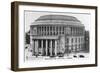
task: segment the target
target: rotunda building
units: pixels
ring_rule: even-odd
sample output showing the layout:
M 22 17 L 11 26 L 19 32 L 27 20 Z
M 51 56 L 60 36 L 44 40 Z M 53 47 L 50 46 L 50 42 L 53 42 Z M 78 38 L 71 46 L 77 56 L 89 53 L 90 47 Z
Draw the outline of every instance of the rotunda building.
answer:
M 33 55 L 36 56 L 58 56 L 60 53 L 64 55 L 71 53 L 83 52 L 81 51 L 84 50 L 84 38 L 85 28 L 83 24 L 75 17 L 66 15 L 44 15 L 42 16 L 41 16 L 32 23 L 32 25 L 30 25 L 30 43 Z

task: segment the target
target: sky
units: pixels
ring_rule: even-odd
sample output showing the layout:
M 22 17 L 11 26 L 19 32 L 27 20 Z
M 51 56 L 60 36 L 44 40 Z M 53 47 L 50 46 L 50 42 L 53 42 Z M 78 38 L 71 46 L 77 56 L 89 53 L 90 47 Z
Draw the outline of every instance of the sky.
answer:
M 77 18 L 77 19 L 81 21 L 81 23 L 85 26 L 85 30 L 90 30 L 90 26 L 91 22 L 90 17 L 91 19 L 91 14 L 87 13 L 79 13 L 65 12 L 61 13 L 63 12 L 55 12 L 41 11 L 24 11 L 24 15 L 25 19 L 24 17 L 25 21 L 24 19 L 25 25 L 25 32 L 29 31 L 30 27 L 30 25 L 35 25 L 33 24 L 32 23 L 41 16 L 46 15 L 54 15 L 52 14 L 57 15 L 64 15 L 73 16 Z

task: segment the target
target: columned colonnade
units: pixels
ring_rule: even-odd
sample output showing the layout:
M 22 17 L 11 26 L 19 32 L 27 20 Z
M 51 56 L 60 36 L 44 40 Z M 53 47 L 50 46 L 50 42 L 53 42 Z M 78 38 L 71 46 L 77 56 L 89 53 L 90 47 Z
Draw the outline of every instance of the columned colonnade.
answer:
M 37 28 L 37 34 L 39 35 L 46 36 L 51 35 L 49 36 L 53 35 L 66 34 L 64 33 L 69 32 L 70 35 L 83 35 L 84 33 L 84 27 L 81 27 L 77 26 L 79 27 L 75 26 L 66 26 L 68 27 L 64 26 L 59 25 L 61 26 L 51 25 L 53 26 L 44 25 L 46 26 L 36 26 Z M 69 30 L 66 30 L 66 28 L 69 28 Z
M 37 56 L 35 55 L 40 56 L 51 56 L 55 55 L 56 57 L 57 53 L 57 40 L 55 39 L 36 39 L 34 40 L 33 38 L 32 42 L 33 54 L 33 55 Z
M 64 28 L 66 27 L 62 26 L 51 25 L 53 26 L 44 25 L 46 26 L 37 26 L 37 34 L 40 35 L 46 35 L 44 36 L 51 35 L 49 36 L 54 35 L 64 34 Z

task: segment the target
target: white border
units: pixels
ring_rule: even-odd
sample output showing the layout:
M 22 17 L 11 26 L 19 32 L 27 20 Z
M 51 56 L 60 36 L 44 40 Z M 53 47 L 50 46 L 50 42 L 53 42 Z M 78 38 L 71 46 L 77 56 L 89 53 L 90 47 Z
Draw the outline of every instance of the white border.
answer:
M 60 8 L 56 7 L 50 7 L 36 6 L 30 6 L 20 5 L 19 8 L 19 68 L 26 68 L 30 67 L 28 68 L 32 67 L 32 68 L 36 67 L 40 67 L 53 66 L 68 65 L 78 65 L 82 64 L 80 65 L 85 64 L 95 64 L 95 11 L 92 9 L 81 9 L 77 8 L 79 9 L 75 8 L 64 8 L 58 7 Z M 90 13 L 91 15 L 90 34 L 90 43 L 91 41 L 90 48 L 90 55 L 89 59 L 79 59 L 69 60 L 65 60 L 61 59 L 56 61 L 57 60 L 51 60 L 53 61 L 49 60 L 44 60 L 40 61 L 39 59 L 39 61 L 29 62 L 24 62 L 24 32 L 23 34 L 24 30 L 24 25 L 25 27 L 24 22 L 24 10 L 28 10 L 43 11 L 49 11 L 64 12 L 68 12 L 68 11 L 83 13 L 83 12 L 86 13 Z

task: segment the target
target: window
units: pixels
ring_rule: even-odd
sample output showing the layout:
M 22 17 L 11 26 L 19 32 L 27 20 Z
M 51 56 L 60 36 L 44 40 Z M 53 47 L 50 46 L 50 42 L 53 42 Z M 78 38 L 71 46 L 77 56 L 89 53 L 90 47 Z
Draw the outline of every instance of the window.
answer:
M 71 48 L 73 52 L 73 44 L 71 47 Z
M 80 42 L 80 37 L 79 39 L 79 44 Z
M 69 39 L 67 37 L 66 43 L 69 43 Z
M 72 44 L 73 42 L 73 37 L 71 40 Z
M 58 27 L 56 27 L 56 33 L 58 36 Z
M 59 32 L 61 35 L 61 25 L 59 28 Z
M 34 27 L 33 30 L 33 34 L 36 35 L 37 35 L 37 27 Z
M 80 50 L 81 48 L 81 43 L 79 46 Z
M 69 46 L 67 46 L 67 49 L 69 49 Z
M 71 33 L 73 36 L 73 28 L 71 26 Z
M 49 35 L 49 27 L 47 27 L 47 35 Z
M 81 39 L 82 43 L 84 40 L 82 37 Z
M 52 35 L 52 27 L 50 27 L 50 35 Z
M 77 45 L 75 45 L 75 49 L 77 50 Z
M 46 35 L 46 27 L 45 25 L 44 35 Z
M 55 27 L 53 27 L 53 35 L 55 35 Z
M 64 28 L 63 26 L 62 34 L 64 34 Z
M 75 40 L 76 44 L 77 42 L 77 37 Z

